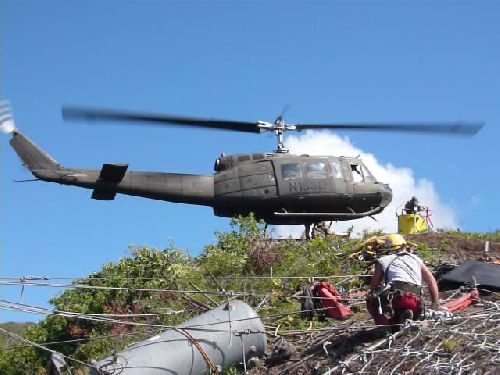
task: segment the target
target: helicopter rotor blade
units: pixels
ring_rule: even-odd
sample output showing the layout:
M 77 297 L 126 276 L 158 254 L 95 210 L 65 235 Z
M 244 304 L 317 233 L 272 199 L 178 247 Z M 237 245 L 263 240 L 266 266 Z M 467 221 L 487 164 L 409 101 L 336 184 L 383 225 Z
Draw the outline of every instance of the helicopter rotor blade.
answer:
M 254 133 L 260 133 L 264 131 L 273 131 L 277 129 L 273 124 L 260 121 L 256 122 L 236 121 L 214 119 L 172 115 L 166 115 L 103 109 L 67 106 L 63 106 L 62 115 L 65 120 L 102 121 L 120 121 L 130 123 L 139 122 L 167 126 L 180 126 Z M 298 131 L 320 129 L 359 131 L 401 132 L 431 134 L 459 135 L 464 136 L 473 136 L 483 127 L 483 123 L 471 122 L 438 122 L 436 123 L 377 123 L 367 124 L 359 123 L 349 124 L 345 123 L 331 124 L 285 124 L 284 132 L 294 130 Z
M 455 122 L 444 122 L 442 123 L 409 123 L 387 124 L 382 123 L 366 124 L 296 124 L 295 127 L 297 131 L 312 129 L 352 130 L 357 131 L 375 131 L 398 132 L 423 133 L 434 134 L 462 135 L 463 136 L 473 136 L 483 127 L 483 123 Z
M 120 121 L 132 123 L 133 122 L 141 122 L 158 125 L 173 126 L 181 126 L 202 128 L 211 129 L 218 129 L 242 132 L 261 133 L 261 128 L 257 122 L 253 122 L 233 121 L 172 115 L 163 115 L 148 113 L 138 113 L 114 110 L 110 110 L 94 108 L 87 108 L 67 106 L 63 106 L 62 111 L 63 119 L 68 120 L 97 121 Z

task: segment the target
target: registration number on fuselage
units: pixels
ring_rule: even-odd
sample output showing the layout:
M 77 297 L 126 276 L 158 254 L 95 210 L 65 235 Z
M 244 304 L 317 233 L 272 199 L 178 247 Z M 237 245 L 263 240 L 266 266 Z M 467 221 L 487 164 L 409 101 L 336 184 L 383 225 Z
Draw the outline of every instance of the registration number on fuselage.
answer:
M 310 192 L 316 192 L 323 191 L 326 189 L 327 185 L 325 181 L 312 182 L 308 181 L 289 181 L 289 191 L 292 192 L 297 192 L 301 193 Z

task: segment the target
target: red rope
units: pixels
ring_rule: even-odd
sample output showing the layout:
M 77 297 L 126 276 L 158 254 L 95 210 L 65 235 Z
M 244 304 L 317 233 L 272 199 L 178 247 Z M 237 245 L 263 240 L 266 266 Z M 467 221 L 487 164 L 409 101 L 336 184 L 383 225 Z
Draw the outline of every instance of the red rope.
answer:
M 186 331 L 182 329 L 176 328 L 174 328 L 174 330 L 180 333 L 190 340 L 193 344 L 198 350 L 209 367 L 214 375 L 218 375 L 218 370 L 216 365 L 215 365 L 201 345 L 191 334 Z

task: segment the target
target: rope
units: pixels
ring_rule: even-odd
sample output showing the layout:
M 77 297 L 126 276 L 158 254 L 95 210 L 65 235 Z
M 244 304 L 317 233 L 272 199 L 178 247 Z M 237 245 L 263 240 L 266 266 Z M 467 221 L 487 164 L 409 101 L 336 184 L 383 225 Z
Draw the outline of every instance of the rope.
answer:
M 218 374 L 218 369 L 217 367 L 210 358 L 199 342 L 188 332 L 183 329 L 179 328 L 173 328 L 176 332 L 180 333 L 190 340 L 193 344 L 198 350 L 207 364 L 211 371 L 216 375 Z

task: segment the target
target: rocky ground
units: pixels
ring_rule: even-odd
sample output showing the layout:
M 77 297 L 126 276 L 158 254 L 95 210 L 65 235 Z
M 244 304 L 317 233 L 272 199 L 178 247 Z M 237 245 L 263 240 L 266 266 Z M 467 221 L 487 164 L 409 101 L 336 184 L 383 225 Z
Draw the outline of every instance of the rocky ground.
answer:
M 349 320 L 342 322 L 331 321 L 331 326 L 317 330 L 277 331 L 268 335 L 269 347 L 267 358 L 250 362 L 250 374 L 270 374 L 274 375 L 297 374 L 344 374 L 348 373 L 371 374 L 500 374 L 500 294 L 496 291 L 479 286 L 481 294 L 480 302 L 460 312 L 449 314 L 439 311 L 422 321 L 409 321 L 398 331 L 374 327 L 370 318 L 359 303 L 359 311 Z M 451 269 L 467 260 L 480 260 L 492 262 L 500 259 L 500 242 L 489 242 L 489 251 L 485 253 L 485 240 L 441 233 L 430 233 L 416 236 L 408 236 L 409 240 L 425 245 L 424 249 L 434 253 L 429 265 L 438 275 L 445 269 Z M 457 298 L 469 290 L 441 291 L 442 301 Z

